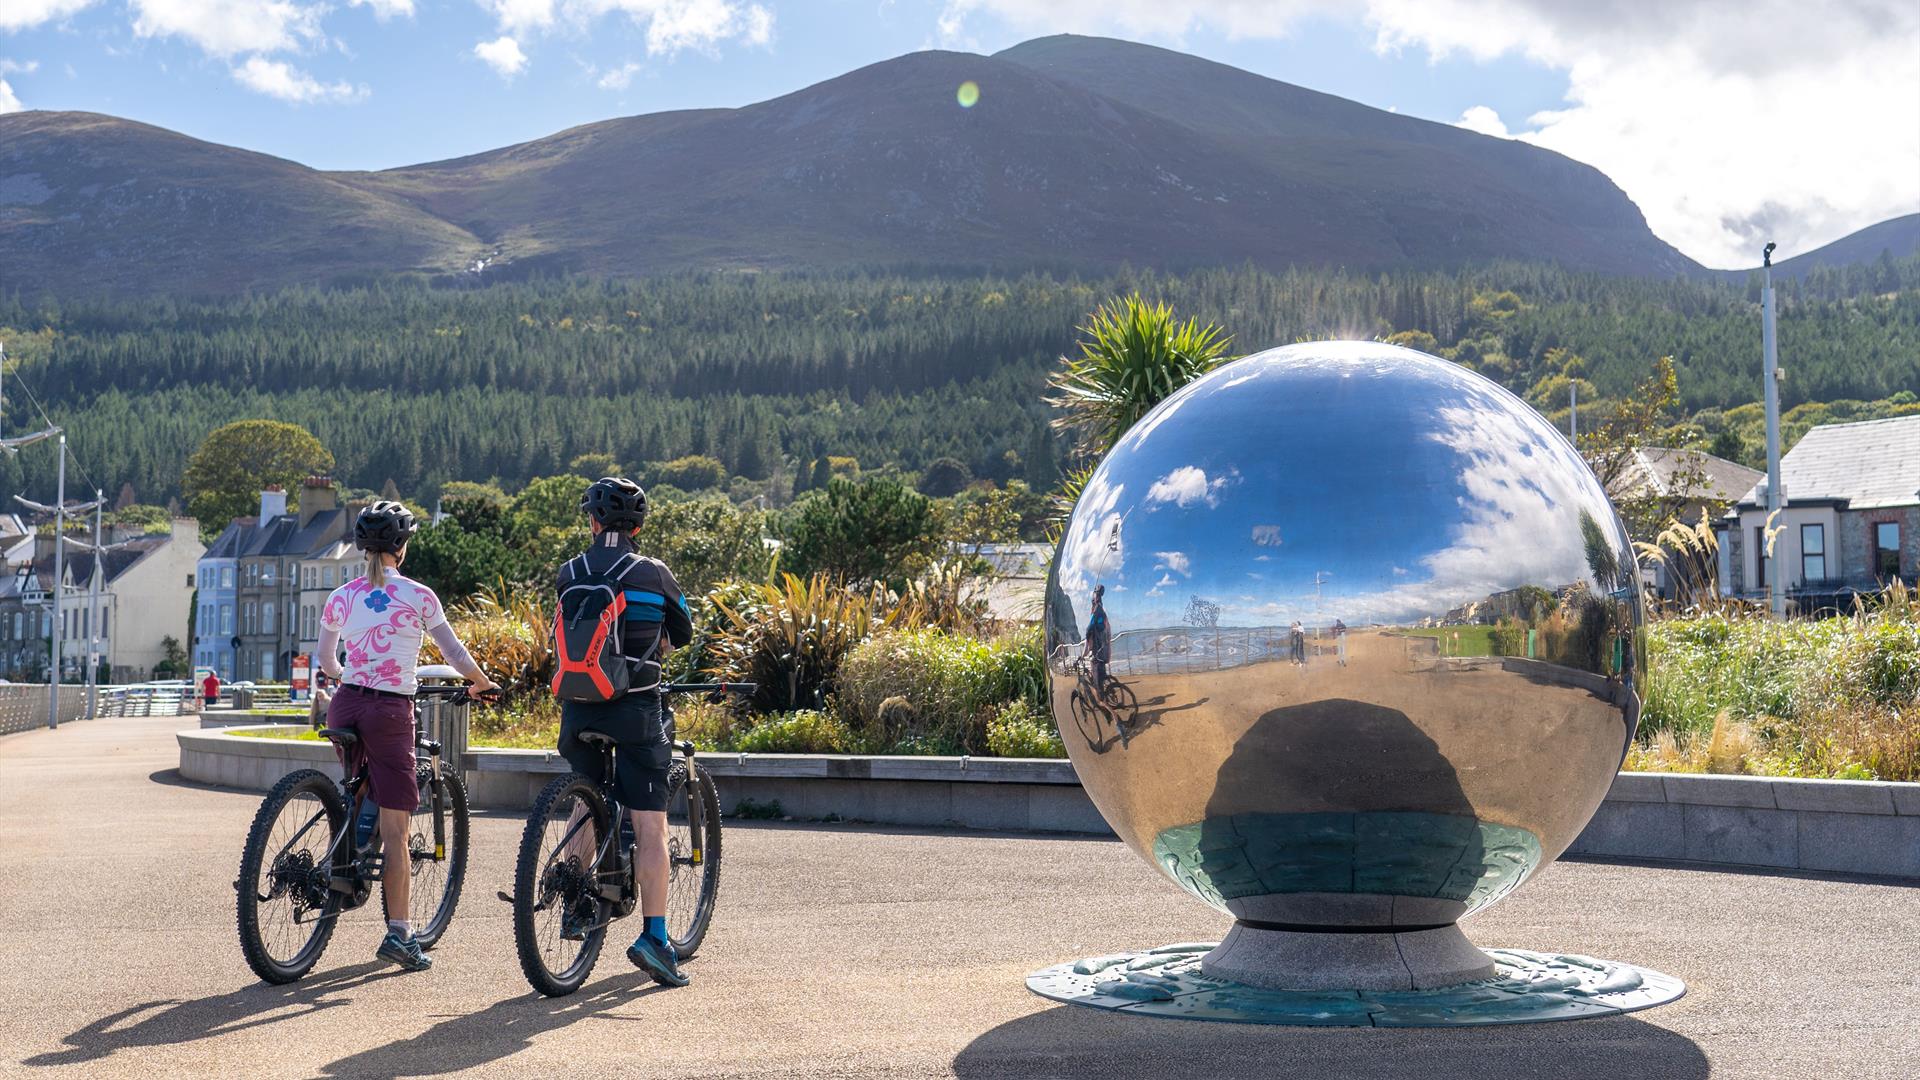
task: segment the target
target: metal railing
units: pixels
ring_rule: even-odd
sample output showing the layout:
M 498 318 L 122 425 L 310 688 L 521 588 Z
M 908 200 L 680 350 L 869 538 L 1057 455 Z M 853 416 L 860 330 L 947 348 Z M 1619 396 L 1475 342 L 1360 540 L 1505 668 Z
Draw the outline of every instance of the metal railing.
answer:
M 49 687 L 45 684 L 0 684 L 0 735 L 48 727 Z M 86 695 L 82 686 L 63 684 L 60 699 L 60 723 L 66 723 L 83 719 L 86 714 Z
M 199 707 L 198 695 L 187 686 L 152 686 L 135 685 L 101 687 L 99 691 L 99 717 L 134 717 L 186 715 L 197 712 Z M 85 694 L 83 689 L 77 697 L 84 704 Z

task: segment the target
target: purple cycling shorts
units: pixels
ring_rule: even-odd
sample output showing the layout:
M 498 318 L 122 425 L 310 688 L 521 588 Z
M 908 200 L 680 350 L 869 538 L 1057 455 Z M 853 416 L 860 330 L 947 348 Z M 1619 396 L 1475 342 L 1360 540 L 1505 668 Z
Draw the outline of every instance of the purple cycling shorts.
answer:
M 379 807 L 413 812 L 419 804 L 419 795 L 416 777 L 415 734 L 411 699 L 368 691 L 347 683 L 333 697 L 327 713 L 328 727 L 358 731 L 359 740 L 340 755 L 349 775 L 365 760 L 372 798 Z

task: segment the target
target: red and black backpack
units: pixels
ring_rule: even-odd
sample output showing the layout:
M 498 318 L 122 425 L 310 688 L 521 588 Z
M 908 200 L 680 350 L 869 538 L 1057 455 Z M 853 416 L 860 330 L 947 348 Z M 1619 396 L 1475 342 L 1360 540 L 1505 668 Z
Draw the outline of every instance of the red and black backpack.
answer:
M 629 552 L 607 570 L 596 574 L 587 569 L 585 558 L 577 558 L 575 575 L 561 591 L 553 628 L 553 642 L 558 665 L 550 687 L 557 698 L 567 701 L 599 703 L 617 700 L 631 689 L 631 662 L 625 654 L 622 634 L 626 605 L 623 578 L 639 557 Z

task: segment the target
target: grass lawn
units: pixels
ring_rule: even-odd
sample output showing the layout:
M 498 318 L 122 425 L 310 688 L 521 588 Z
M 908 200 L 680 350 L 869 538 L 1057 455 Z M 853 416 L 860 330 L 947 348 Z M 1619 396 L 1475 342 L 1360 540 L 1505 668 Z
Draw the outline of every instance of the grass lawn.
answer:
M 1443 655 L 1452 656 L 1493 656 L 1491 640 L 1494 627 L 1487 625 L 1463 625 L 1395 631 L 1410 636 L 1437 638 L 1441 640 Z

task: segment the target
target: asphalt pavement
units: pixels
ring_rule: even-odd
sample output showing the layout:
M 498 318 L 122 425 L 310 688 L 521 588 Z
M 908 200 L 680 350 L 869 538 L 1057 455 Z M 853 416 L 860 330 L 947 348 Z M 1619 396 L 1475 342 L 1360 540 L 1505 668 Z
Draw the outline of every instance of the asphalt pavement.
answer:
M 178 718 L 97 720 L 0 739 L 0 1074 L 34 1076 L 406 1077 L 451 1075 L 697 1077 L 1345 1077 L 1913 1079 L 1920 1066 L 1920 890 L 1891 883 L 1582 862 L 1561 863 L 1466 926 L 1479 944 L 1585 953 L 1647 965 L 1686 979 L 1691 990 L 1679 1003 L 1627 1017 L 1499 1028 L 1436 1030 L 1281 1029 L 1130 1017 L 1052 1003 L 1025 990 L 1026 973 L 1066 959 L 1222 935 L 1225 920 L 1171 886 L 1117 841 L 1042 836 L 728 821 L 716 922 L 683 990 L 659 990 L 628 966 L 615 940 L 580 994 L 550 1001 L 529 991 L 514 960 L 508 905 L 499 901 L 521 823 L 510 814 L 478 814 L 465 900 L 430 973 L 404 974 L 372 958 L 380 931 L 377 903 L 347 916 L 314 974 L 290 988 L 261 985 L 243 964 L 235 934 L 232 883 L 258 794 L 204 789 L 176 778 Z

